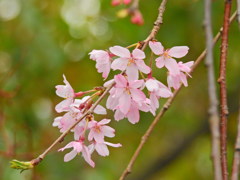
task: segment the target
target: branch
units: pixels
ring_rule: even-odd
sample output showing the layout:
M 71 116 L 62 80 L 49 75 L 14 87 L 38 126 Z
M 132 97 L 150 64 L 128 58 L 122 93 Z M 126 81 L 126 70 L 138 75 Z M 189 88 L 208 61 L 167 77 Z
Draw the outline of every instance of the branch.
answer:
M 148 167 L 143 169 L 145 169 L 145 170 L 135 178 L 131 179 L 134 180 L 142 180 L 151 179 L 155 174 L 156 173 L 162 170 L 171 164 L 187 150 L 188 150 L 197 138 L 204 134 L 208 133 L 209 131 L 208 127 L 208 123 L 206 119 L 204 119 L 204 120 L 200 125 L 199 124 L 197 129 L 186 137 L 185 136 L 183 141 L 178 143 L 172 150 L 173 151 L 168 151 L 168 153 L 160 156 L 156 158 L 156 160 Z
M 34 167 L 40 163 L 55 145 L 56 145 L 60 142 L 62 142 L 64 138 L 79 122 L 87 116 L 91 114 L 97 105 L 104 99 L 107 94 L 111 89 L 114 85 L 116 83 L 112 83 L 109 87 L 105 89 L 103 93 L 93 105 L 92 107 L 83 114 L 81 118 L 80 118 L 68 129 L 59 136 L 45 151 L 36 158 L 32 160 L 27 162 L 23 161 L 13 160 L 11 162 L 11 167 L 13 168 L 20 169 L 24 170 L 33 168 Z M 159 14 L 157 19 L 154 24 L 154 26 L 149 36 L 143 41 L 138 43 L 137 49 L 138 48 L 144 50 L 149 41 L 155 37 L 160 27 L 160 24 L 162 24 L 162 16 L 165 9 L 165 5 L 167 0 L 163 0 L 160 6 L 159 10 Z M 138 1 L 136 0 L 135 3 L 138 4 Z
M 237 12 L 238 16 L 237 21 L 238 19 L 239 29 L 240 27 L 240 0 L 237 0 Z
M 207 52 L 205 62 L 207 68 L 208 78 L 208 94 L 210 103 L 209 108 L 209 121 L 211 134 L 211 138 L 212 144 L 211 157 L 213 162 L 214 178 L 216 180 L 222 180 L 221 176 L 222 172 L 221 171 L 220 150 L 220 142 L 219 121 L 218 102 L 217 98 L 216 89 L 215 79 L 213 53 L 213 36 L 212 31 L 211 10 L 211 0 L 205 0 L 205 26 L 206 42 L 206 46 Z
M 227 180 L 228 179 L 227 158 L 227 117 L 228 113 L 227 100 L 226 79 L 226 66 L 227 60 L 228 40 L 229 24 L 229 20 L 231 8 L 231 0 L 226 0 L 225 3 L 224 16 L 223 29 L 222 36 L 220 60 L 220 73 L 218 81 L 220 85 L 220 108 L 221 110 L 220 115 L 221 113 L 220 120 L 220 136 L 221 156 L 221 160 L 222 176 L 223 180 Z
M 235 149 L 233 162 L 232 169 L 231 180 L 238 180 L 239 173 L 240 157 L 240 106 L 239 104 L 239 109 L 238 122 L 237 139 L 236 137 Z
M 145 133 L 142 137 L 140 142 L 131 159 L 126 168 L 122 174 L 120 178 L 120 180 L 121 180 L 125 179 L 127 175 L 131 172 L 133 165 L 135 162 L 141 150 L 148 139 L 154 128 L 158 122 L 165 113 L 169 108 L 180 90 L 182 86 L 182 84 L 179 89 L 174 91 L 173 96 L 167 100 L 163 107 L 157 115 Z M 206 48 L 199 56 L 196 60 L 194 64 L 190 73 L 191 74 L 199 64 L 205 58 L 206 54 Z M 215 37 L 213 41 L 213 44 L 215 44 L 219 39 L 221 35 L 222 29 L 222 27 Z M 230 19 L 230 23 L 231 22 L 236 18 L 237 14 L 237 12 L 235 12 Z

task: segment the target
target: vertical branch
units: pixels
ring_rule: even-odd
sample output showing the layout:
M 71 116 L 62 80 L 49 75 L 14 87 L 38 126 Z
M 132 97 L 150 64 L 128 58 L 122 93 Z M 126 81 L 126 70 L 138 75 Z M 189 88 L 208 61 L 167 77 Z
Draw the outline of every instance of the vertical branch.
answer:
M 239 103 L 239 108 L 238 123 L 237 136 L 236 138 L 235 149 L 233 162 L 232 169 L 231 180 L 238 180 L 239 173 L 240 157 L 240 105 Z
M 240 27 L 240 0 L 237 0 L 237 12 L 238 16 L 237 21 L 238 19 L 239 29 Z
M 205 26 L 206 42 L 206 46 L 207 52 L 205 62 L 207 68 L 208 78 L 208 84 L 209 106 L 209 121 L 211 134 L 212 148 L 211 153 L 211 157 L 213 162 L 214 178 L 216 180 L 221 180 L 221 171 L 220 150 L 220 143 L 219 122 L 218 101 L 217 99 L 216 88 L 214 71 L 213 50 L 213 36 L 212 31 L 211 10 L 211 0 L 205 0 Z
M 218 81 L 220 85 L 220 110 L 221 108 L 220 116 L 221 114 L 220 121 L 220 136 L 221 156 L 221 162 L 222 174 L 223 180 L 227 180 L 228 179 L 227 158 L 227 121 L 228 111 L 227 100 L 226 79 L 226 66 L 227 60 L 228 42 L 229 22 L 230 13 L 231 9 L 231 0 L 225 0 L 224 19 L 223 25 L 222 40 L 221 44 L 220 65 L 220 73 Z

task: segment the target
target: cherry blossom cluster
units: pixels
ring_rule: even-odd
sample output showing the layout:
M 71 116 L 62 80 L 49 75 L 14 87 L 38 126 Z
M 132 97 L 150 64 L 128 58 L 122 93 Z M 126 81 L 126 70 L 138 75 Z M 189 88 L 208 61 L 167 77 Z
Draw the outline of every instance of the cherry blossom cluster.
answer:
M 112 0 L 111 4 L 114 6 L 118 6 L 123 4 L 125 5 L 129 5 L 132 3 L 132 4 L 133 5 L 128 8 L 125 8 L 121 10 L 117 13 L 118 17 L 124 18 L 125 17 L 129 15 L 131 17 L 131 21 L 133 24 L 142 25 L 144 24 L 144 20 L 142 14 L 136 4 L 133 3 L 132 2 L 132 0 Z
M 161 69 L 165 67 L 167 71 L 167 86 L 152 76 L 152 60 L 149 61 L 150 66 L 146 65 L 146 56 L 143 50 L 136 48 L 131 51 L 127 48 L 116 46 L 110 47 L 109 50 L 94 50 L 89 53 L 91 59 L 95 61 L 97 70 L 105 80 L 112 75 L 111 70 L 119 73 L 112 76 L 113 78 L 105 82 L 103 87 L 97 87 L 91 90 L 80 92 L 75 91 L 63 75 L 65 85 L 60 85 L 56 86 L 56 94 L 65 99 L 55 106 L 58 113 L 64 113 L 63 115 L 55 118 L 53 125 L 59 128 L 60 132 L 62 133 L 70 129 L 73 134 L 74 140 L 69 143 L 64 147 L 59 150 L 59 152 L 72 147 L 72 150 L 64 156 L 64 162 L 70 161 L 80 153 L 88 164 L 89 163 L 93 168 L 95 165 L 90 155 L 95 151 L 101 156 L 109 156 L 108 146 L 117 147 L 121 147 L 121 144 L 115 144 L 105 141 L 105 137 L 110 138 L 115 137 L 115 130 L 111 127 L 107 125 L 111 120 L 103 117 L 102 120 L 96 120 L 94 114 L 102 116 L 107 114 L 105 107 L 98 104 L 93 111 L 93 113 L 89 114 L 84 118 L 82 118 L 83 114 L 89 110 L 92 106 L 95 98 L 103 94 L 106 88 L 111 87 L 106 102 L 106 108 L 114 112 L 114 119 L 117 121 L 127 118 L 130 123 L 134 124 L 140 121 L 140 111 L 152 113 L 155 116 L 156 111 L 159 107 L 159 98 L 168 98 L 172 96 L 172 89 L 178 89 L 181 84 L 188 87 L 187 79 L 194 61 L 191 61 L 186 63 L 178 62 L 173 58 L 183 58 L 188 52 L 189 48 L 186 46 L 176 46 L 169 49 L 165 49 L 160 42 L 154 41 L 150 41 L 149 46 L 153 54 L 157 56 L 155 60 L 157 68 Z M 70 128 L 75 124 L 74 128 Z M 86 95 L 91 93 L 93 95 Z

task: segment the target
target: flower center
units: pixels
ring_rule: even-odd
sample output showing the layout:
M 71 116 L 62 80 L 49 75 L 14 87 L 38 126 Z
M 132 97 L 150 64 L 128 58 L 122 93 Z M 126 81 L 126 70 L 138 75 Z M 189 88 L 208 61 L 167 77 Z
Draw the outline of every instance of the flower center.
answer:
M 127 66 L 129 66 L 133 63 L 135 63 L 135 61 L 132 57 L 131 59 L 129 59 Z

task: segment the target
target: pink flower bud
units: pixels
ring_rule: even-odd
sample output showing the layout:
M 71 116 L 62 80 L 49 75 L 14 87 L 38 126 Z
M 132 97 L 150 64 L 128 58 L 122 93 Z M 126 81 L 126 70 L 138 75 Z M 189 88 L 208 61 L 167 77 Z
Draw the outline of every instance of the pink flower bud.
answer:
M 133 24 L 142 25 L 144 24 L 144 20 L 140 11 L 135 11 L 132 17 L 131 16 L 131 21 Z
M 111 5 L 113 6 L 117 6 L 121 4 L 121 0 L 112 0 Z
M 131 3 L 131 0 L 123 0 L 123 3 L 127 5 L 127 4 Z

